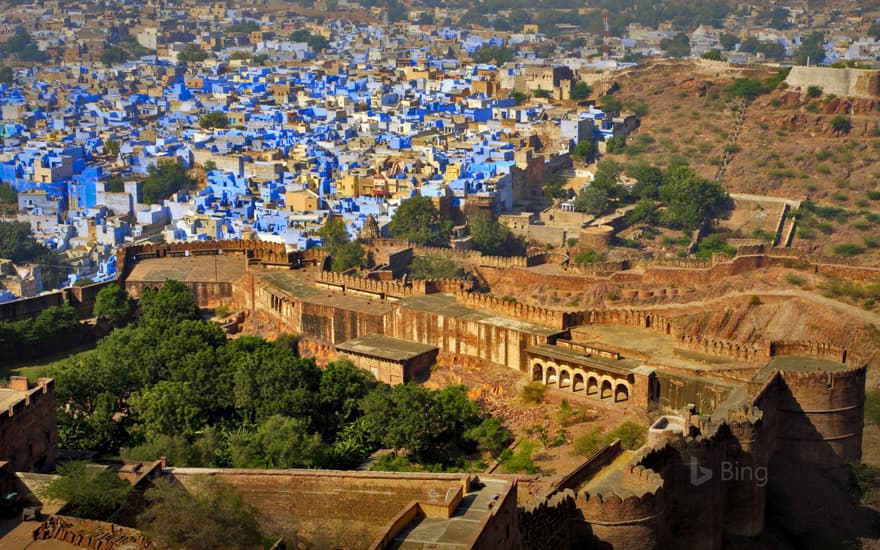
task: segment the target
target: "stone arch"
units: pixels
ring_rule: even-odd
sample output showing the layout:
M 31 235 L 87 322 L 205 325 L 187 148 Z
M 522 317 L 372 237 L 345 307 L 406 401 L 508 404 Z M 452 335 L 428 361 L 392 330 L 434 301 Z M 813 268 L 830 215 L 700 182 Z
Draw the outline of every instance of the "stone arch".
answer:
M 619 382 L 615 388 L 614 397 L 615 402 L 627 401 L 629 397 L 629 389 L 626 384 Z
M 546 376 L 545 383 L 549 385 L 552 384 L 556 384 L 558 380 L 557 371 L 553 366 L 546 366 Z
M 646 315 L 645 318 L 645 328 L 651 328 L 651 322 L 652 320 L 651 315 Z
M 613 385 L 611 381 L 603 378 L 601 385 L 600 399 L 605 399 L 613 397 Z
M 665 334 L 667 335 L 671 335 L 671 326 L 669 322 L 667 320 L 665 327 Z
M 599 381 L 596 375 L 591 374 L 588 375 L 586 391 L 587 395 L 598 395 L 599 391 Z
M 584 391 L 586 388 L 583 374 L 579 372 L 576 372 L 573 377 L 572 390 L 573 392 L 577 392 Z
M 531 381 L 542 381 L 543 383 L 544 377 L 544 369 L 543 365 L 539 362 L 535 362 L 532 368 L 532 376 Z
M 559 376 L 559 388 L 569 387 L 571 384 L 571 374 L 569 370 L 561 368 Z

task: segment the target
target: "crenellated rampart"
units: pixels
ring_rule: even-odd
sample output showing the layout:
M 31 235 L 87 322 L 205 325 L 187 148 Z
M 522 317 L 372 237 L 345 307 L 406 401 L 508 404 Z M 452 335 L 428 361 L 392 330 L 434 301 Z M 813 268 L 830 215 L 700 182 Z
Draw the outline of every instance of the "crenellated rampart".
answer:
M 571 322 L 572 314 L 561 311 L 553 310 L 537 306 L 525 305 L 514 301 L 510 301 L 487 295 L 467 292 L 457 292 L 455 296 L 457 302 L 468 307 L 517 319 L 537 325 L 555 329 L 562 330 Z
M 404 282 L 399 280 L 383 281 L 328 271 L 320 271 L 316 281 L 319 286 L 346 291 L 352 290 L 378 296 L 382 298 L 392 297 L 399 298 L 416 295 L 423 295 L 427 293 L 427 282 L 422 280 L 413 280 Z

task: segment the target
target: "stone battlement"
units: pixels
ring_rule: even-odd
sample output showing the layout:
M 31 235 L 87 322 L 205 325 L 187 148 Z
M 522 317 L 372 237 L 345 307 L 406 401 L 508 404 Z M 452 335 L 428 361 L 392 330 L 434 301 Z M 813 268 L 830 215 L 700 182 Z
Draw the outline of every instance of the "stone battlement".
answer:
M 537 306 L 526 305 L 486 295 L 467 292 L 457 292 L 455 296 L 457 302 L 468 307 L 522 320 L 531 323 L 553 329 L 564 330 L 570 319 L 570 314 L 562 311 L 553 310 Z
M 420 280 L 414 280 L 405 282 L 396 280 L 388 281 L 383 281 L 328 271 L 320 271 L 316 282 L 338 287 L 343 291 L 350 289 L 386 297 L 394 297 L 399 298 L 409 296 L 426 294 L 427 282 Z

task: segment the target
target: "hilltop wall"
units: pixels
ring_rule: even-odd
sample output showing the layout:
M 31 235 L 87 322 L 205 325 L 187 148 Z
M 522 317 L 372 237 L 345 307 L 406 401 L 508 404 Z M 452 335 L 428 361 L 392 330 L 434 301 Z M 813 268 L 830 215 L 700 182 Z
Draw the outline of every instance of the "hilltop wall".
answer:
M 839 96 L 872 99 L 880 98 L 880 71 L 849 68 L 841 68 L 793 66 L 786 79 L 786 83 L 792 88 L 800 88 L 803 92 L 810 86 L 820 86 L 825 94 L 833 94 Z

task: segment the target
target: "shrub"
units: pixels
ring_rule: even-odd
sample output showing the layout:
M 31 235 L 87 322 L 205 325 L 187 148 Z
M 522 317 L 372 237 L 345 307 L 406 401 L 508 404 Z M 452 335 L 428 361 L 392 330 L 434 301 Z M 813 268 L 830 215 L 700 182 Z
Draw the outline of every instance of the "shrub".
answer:
M 533 381 L 524 386 L 520 392 L 520 396 L 523 401 L 527 403 L 534 403 L 538 404 L 543 403 L 547 388 L 543 383 L 537 381 Z
M 503 469 L 508 473 L 524 473 L 533 474 L 539 471 L 533 461 L 532 456 L 536 448 L 536 443 L 530 440 L 521 440 L 517 446 L 515 451 L 508 449 L 502 452 L 499 458 Z
M 833 252 L 835 256 L 844 257 L 852 257 L 864 253 L 865 249 L 862 247 L 853 243 L 846 243 L 842 244 L 833 246 Z
M 821 86 L 813 85 L 807 88 L 807 95 L 811 98 L 818 98 L 822 96 L 823 90 Z
M 573 452 L 578 455 L 585 457 L 591 457 L 603 447 L 607 444 L 601 428 L 597 427 L 590 432 L 575 439 L 573 446 Z

